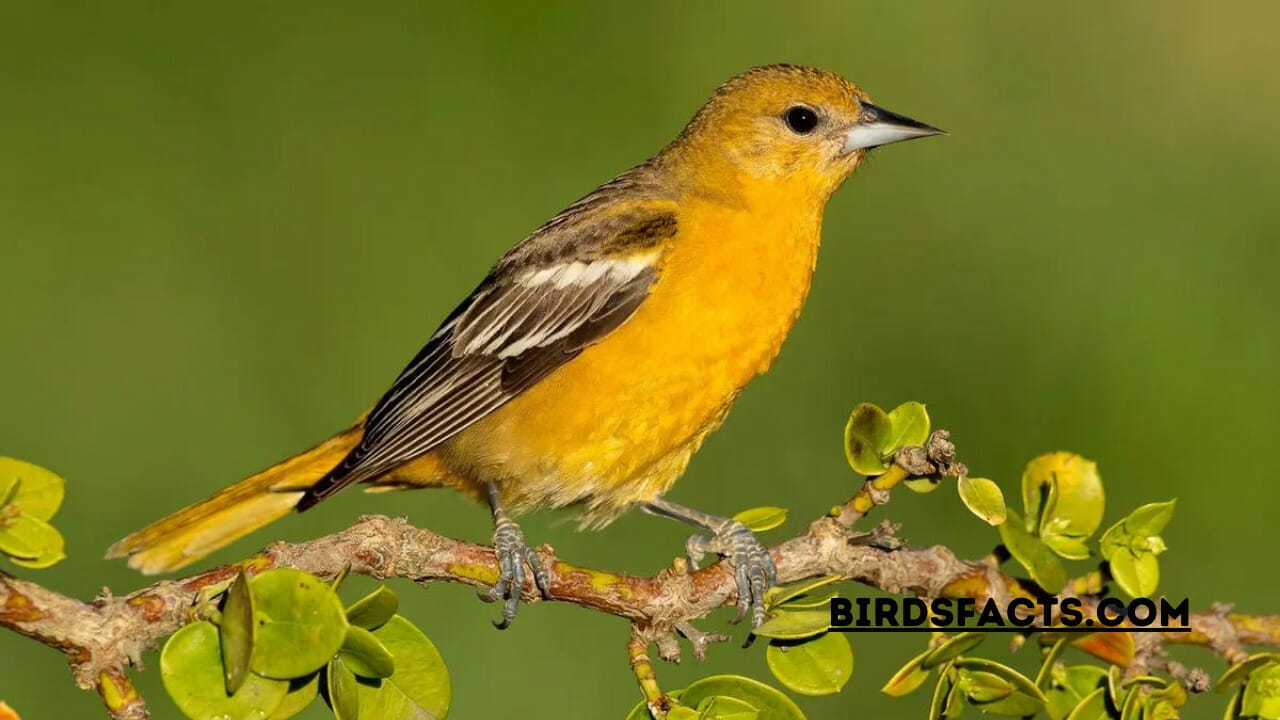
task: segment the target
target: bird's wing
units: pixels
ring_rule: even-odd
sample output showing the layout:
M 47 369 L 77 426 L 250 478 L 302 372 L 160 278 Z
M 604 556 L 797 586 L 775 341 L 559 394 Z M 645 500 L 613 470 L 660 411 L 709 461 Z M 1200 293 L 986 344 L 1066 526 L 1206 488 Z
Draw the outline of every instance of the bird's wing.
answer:
M 331 472 L 309 489 L 298 507 L 304 510 L 348 485 L 370 479 L 426 453 L 517 396 L 626 322 L 648 295 L 658 277 L 663 249 L 676 231 L 674 204 L 666 201 L 613 201 L 604 209 L 592 206 L 590 195 L 540 229 L 505 256 L 473 294 L 442 325 L 369 414 L 361 443 Z

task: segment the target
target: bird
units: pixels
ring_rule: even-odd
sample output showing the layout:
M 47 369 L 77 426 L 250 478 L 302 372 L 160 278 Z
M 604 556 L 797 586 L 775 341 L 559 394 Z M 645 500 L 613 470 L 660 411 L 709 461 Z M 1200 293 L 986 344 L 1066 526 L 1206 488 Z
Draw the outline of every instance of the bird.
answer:
M 514 619 L 528 578 L 547 597 L 550 577 L 513 517 L 537 508 L 576 507 L 583 528 L 601 527 L 631 508 L 685 522 L 700 531 L 686 545 L 691 557 L 715 553 L 730 563 L 735 575 L 737 622 L 750 612 L 754 627 L 765 618 L 764 593 L 777 579 L 773 560 L 751 531 L 738 522 L 675 503 L 665 496 L 745 387 L 770 367 L 801 310 L 813 279 L 827 201 L 876 147 L 945 132 L 873 104 L 866 92 L 837 73 L 799 65 L 781 64 L 751 68 L 720 85 L 679 134 L 657 154 L 596 188 L 526 236 L 497 262 L 472 293 L 448 315 L 373 407 L 345 431 L 118 541 L 106 553 L 149 575 L 180 568 L 295 510 L 304 511 L 349 486 L 365 483 L 373 491 L 434 487 L 453 488 L 489 506 L 499 576 L 487 599 L 502 601 L 500 628 Z

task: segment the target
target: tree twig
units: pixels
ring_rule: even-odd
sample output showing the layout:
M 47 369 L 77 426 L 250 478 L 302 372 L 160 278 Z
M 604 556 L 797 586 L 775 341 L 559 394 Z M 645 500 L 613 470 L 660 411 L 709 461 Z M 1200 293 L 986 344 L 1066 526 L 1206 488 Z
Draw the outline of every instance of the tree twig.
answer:
M 302 543 L 276 543 L 250 559 L 178 580 L 162 581 L 122 597 L 104 594 L 87 603 L 73 599 L 26 580 L 0 574 L 0 625 L 64 652 L 79 686 L 99 690 L 113 718 L 147 718 L 145 706 L 126 678 L 125 668 L 140 665 L 141 654 L 193 619 L 194 604 L 204 591 L 230 579 L 241 569 L 251 574 L 275 567 L 294 567 L 330 579 L 350 564 L 351 572 L 379 578 L 405 578 L 422 584 L 444 581 L 486 588 L 496 581 L 498 570 L 491 547 L 449 538 L 385 516 L 366 516 L 344 531 Z M 945 547 L 909 548 L 882 541 L 871 542 L 831 516 L 814 521 L 807 531 L 770 549 L 784 583 L 835 574 L 893 594 L 985 598 L 992 593 L 991 576 L 1009 588 L 1019 589 L 1019 580 L 994 572 L 982 562 L 961 560 Z M 646 669 L 647 693 L 657 687 L 645 647 L 734 601 L 736 582 L 724 562 L 690 573 L 682 560 L 652 577 L 640 577 L 575 566 L 557 559 L 548 547 L 538 549 L 551 575 L 550 598 L 621 617 L 634 625 L 629 647 L 633 669 Z M 1200 644 L 1229 659 L 1244 645 L 1280 645 L 1280 616 L 1231 614 L 1219 607 L 1190 615 L 1193 632 L 1147 635 L 1158 643 Z M 531 582 L 524 589 L 525 602 L 541 601 Z

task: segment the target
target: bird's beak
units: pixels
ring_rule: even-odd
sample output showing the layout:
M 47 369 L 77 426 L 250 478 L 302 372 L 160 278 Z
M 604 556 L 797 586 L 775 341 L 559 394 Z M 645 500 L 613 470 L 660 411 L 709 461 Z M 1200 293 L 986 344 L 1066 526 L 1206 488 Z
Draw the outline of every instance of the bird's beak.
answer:
M 922 137 L 947 134 L 942 130 L 865 102 L 862 105 L 862 113 L 860 121 L 846 132 L 843 152 L 847 153 L 861 149 L 868 149 L 884 145 Z

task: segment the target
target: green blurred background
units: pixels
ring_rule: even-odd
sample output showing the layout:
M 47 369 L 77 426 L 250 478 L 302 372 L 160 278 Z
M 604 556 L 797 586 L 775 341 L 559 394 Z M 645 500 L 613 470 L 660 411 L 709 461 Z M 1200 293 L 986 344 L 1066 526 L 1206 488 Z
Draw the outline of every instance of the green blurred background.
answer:
M 663 146 L 719 82 L 751 65 L 788 60 L 846 73 L 885 106 L 948 129 L 952 137 L 883 149 L 830 203 L 820 270 L 806 311 L 774 370 L 744 395 L 725 426 L 697 457 L 673 499 L 724 514 L 761 503 L 790 506 L 794 532 L 857 486 L 840 453 L 840 427 L 855 402 L 921 399 L 954 435 L 970 468 L 1013 489 L 1025 460 L 1048 449 L 1074 449 L 1101 463 L 1112 519 L 1141 502 L 1178 496 L 1161 590 L 1201 605 L 1228 598 L 1244 609 L 1279 610 L 1272 585 L 1250 577 L 1276 511 L 1270 456 L 1280 424 L 1276 384 L 1280 185 L 1278 3 L 777 3 L 452 5 L 304 3 L 4 3 L 0 11 L 0 452 L 49 466 L 69 479 L 69 498 L 56 520 L 69 539 L 69 559 L 50 571 L 23 573 L 80 598 L 145 582 L 101 551 L 127 532 L 338 430 L 367 406 L 502 251 L 560 208 Z M 406 612 L 434 638 L 453 668 L 455 718 L 620 718 L 638 696 L 624 659 L 624 622 L 555 603 L 527 608 L 507 633 L 488 626 L 497 611 L 466 588 L 401 586 Z M 486 512 L 445 491 L 381 497 L 353 493 L 258 533 L 211 559 L 229 562 L 276 538 L 301 539 L 342 528 L 360 513 L 399 513 L 440 532 L 484 542 L 490 533 Z M 574 562 L 650 574 L 682 549 L 685 528 L 635 513 L 597 534 L 578 534 L 554 512 L 526 518 L 526 533 Z M 29 719 L 100 716 L 97 697 L 73 689 L 60 654 L 0 632 L 0 695 Z M 855 637 L 857 670 L 844 695 L 799 701 L 812 718 L 924 716 L 926 698 L 890 701 L 874 691 L 919 642 L 888 635 Z M 947 542 L 968 556 L 987 552 L 996 536 L 944 493 L 899 497 L 887 511 L 913 543 Z M 657 668 L 668 689 L 721 670 L 767 677 L 761 646 L 746 650 L 716 646 L 709 661 Z M 139 681 L 159 717 L 173 717 L 151 658 Z M 1185 716 L 1218 717 L 1221 699 L 1199 699 Z

